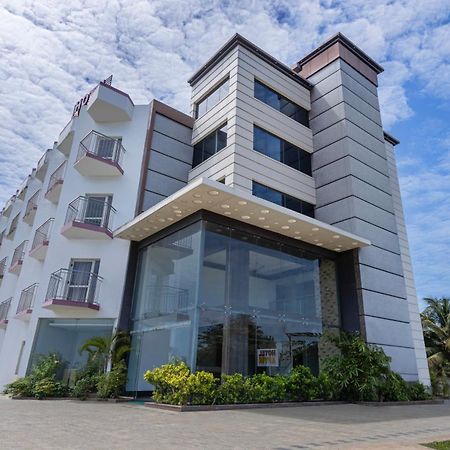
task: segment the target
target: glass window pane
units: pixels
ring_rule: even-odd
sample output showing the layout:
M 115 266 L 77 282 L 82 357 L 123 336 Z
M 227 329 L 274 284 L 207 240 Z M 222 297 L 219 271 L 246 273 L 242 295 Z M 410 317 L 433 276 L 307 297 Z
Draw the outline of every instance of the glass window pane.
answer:
M 275 136 L 256 126 L 254 126 L 254 150 L 258 151 L 276 160 L 281 161 L 281 140 Z

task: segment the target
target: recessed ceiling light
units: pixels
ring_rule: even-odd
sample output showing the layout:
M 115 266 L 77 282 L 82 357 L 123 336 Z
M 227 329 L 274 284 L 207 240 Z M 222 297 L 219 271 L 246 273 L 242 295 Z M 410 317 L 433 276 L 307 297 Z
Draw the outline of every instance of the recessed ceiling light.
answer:
M 341 244 L 339 244 L 338 247 L 342 248 L 344 246 Z
M 215 196 L 219 195 L 219 191 L 213 190 L 212 190 L 208 192 L 209 194 L 210 195 Z
M 296 220 L 294 219 L 290 219 L 289 218 L 288 223 L 296 223 Z
M 282 229 L 286 230 L 290 228 L 289 226 L 285 225 L 281 227 Z
M 299 231 L 295 231 L 294 234 L 298 235 L 301 233 Z
M 142 228 L 145 230 L 143 231 L 148 231 L 151 229 L 147 227 Z
M 333 235 L 333 239 L 339 239 L 340 237 L 340 235 Z
M 319 231 L 319 228 L 318 227 L 314 227 L 313 226 L 312 231 Z
M 280 224 L 278 222 L 274 222 L 275 226 L 276 225 Z
M 197 199 L 192 202 L 195 204 L 202 204 L 203 203 L 202 200 Z
M 229 211 L 225 211 L 224 214 L 229 216 L 229 215 L 233 214 Z
M 221 207 L 225 209 L 229 209 L 230 207 L 230 205 L 228 204 L 222 204 Z
M 247 201 L 241 200 L 242 201 L 238 201 L 238 204 L 242 206 L 245 205 L 247 205 Z
M 320 242 L 315 245 L 319 246 L 323 246 L 323 243 L 320 243 Z
M 339 247 L 333 249 L 336 251 L 341 251 L 341 248 L 337 248 Z
M 167 220 L 163 218 L 159 218 L 158 221 L 160 222 L 164 222 Z
M 178 209 L 178 206 L 174 205 L 172 205 L 173 210 L 174 209 Z
M 175 220 L 171 217 L 168 217 L 167 219 L 168 221 L 172 221 Z
M 314 239 L 314 242 L 319 242 L 319 239 Z
M 173 211 L 175 212 L 174 213 L 178 214 L 182 214 L 182 211 L 178 209 Z
M 263 221 L 265 220 L 265 217 L 258 217 L 258 220 Z
M 301 236 L 297 236 L 293 239 L 301 240 L 303 238 Z
M 268 225 L 264 225 L 263 228 L 269 229 L 271 227 Z
M 156 230 L 157 228 L 158 230 L 158 226 L 153 226 L 152 228 Z
M 268 214 L 269 212 L 270 211 L 266 209 L 262 209 L 260 212 L 263 214 Z
M 133 234 L 130 235 L 131 238 L 135 238 L 136 236 Z
M 193 197 L 197 198 L 201 198 L 201 194 L 193 194 Z
M 355 246 L 359 244 L 356 242 L 352 242 L 352 246 L 353 245 Z
M 250 218 L 250 216 L 246 215 L 241 216 L 241 218 L 245 220 L 251 219 Z

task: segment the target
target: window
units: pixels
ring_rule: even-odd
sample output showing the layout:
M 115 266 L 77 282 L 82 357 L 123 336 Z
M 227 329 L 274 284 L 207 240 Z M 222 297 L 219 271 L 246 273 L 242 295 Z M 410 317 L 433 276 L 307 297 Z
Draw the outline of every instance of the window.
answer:
M 253 182 L 253 194 L 255 196 L 295 211 L 310 217 L 314 217 L 314 205 L 284 193 L 278 191 L 256 182 Z
M 217 129 L 202 140 L 196 144 L 194 146 L 193 162 L 192 167 L 195 167 L 222 149 L 227 146 L 227 124 L 225 124 Z
M 195 113 L 195 117 L 198 118 L 202 116 L 228 95 L 229 91 L 229 80 L 228 78 L 220 84 L 204 98 L 196 104 Z
M 96 144 L 96 155 L 105 159 L 114 159 L 114 157 L 116 146 L 120 149 L 122 139 L 120 138 L 115 139 L 105 136 L 98 136 Z
M 87 201 L 85 206 L 85 210 L 84 223 L 100 226 L 105 223 L 108 224 L 109 207 L 112 203 L 112 196 L 96 195 L 89 195 L 89 193 L 86 197 Z
M 308 112 L 307 110 L 294 103 L 272 89 L 255 79 L 254 84 L 254 96 L 259 100 L 274 108 L 289 117 L 309 128 Z
M 68 278 L 66 298 L 69 300 L 81 302 L 92 301 L 94 297 L 96 284 L 96 280 L 98 273 L 100 261 L 98 260 L 72 260 L 70 263 L 70 274 Z
M 286 141 L 283 140 L 255 125 L 254 128 L 254 141 L 253 146 L 254 150 L 259 152 L 269 157 L 285 164 L 308 175 L 312 176 L 311 165 L 311 154 Z

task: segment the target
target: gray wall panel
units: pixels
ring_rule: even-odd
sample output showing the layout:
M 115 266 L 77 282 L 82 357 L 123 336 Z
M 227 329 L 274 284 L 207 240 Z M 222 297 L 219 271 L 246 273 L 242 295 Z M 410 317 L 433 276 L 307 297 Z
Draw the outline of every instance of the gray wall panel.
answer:
M 408 306 L 406 300 L 378 293 L 376 292 L 364 291 L 363 306 L 364 314 L 377 317 L 386 317 L 388 314 L 390 319 L 405 322 L 409 322 Z
M 166 174 L 174 178 L 178 179 L 187 183 L 188 177 L 188 173 L 191 168 L 191 165 L 175 159 L 165 155 L 158 152 L 152 151 L 150 158 L 150 162 L 151 170 L 161 173 Z
M 192 135 L 192 130 L 188 127 L 185 126 L 166 117 L 156 113 L 155 117 L 154 130 L 158 131 L 179 141 L 189 144 L 191 143 Z
M 172 194 L 180 189 L 186 185 L 185 183 L 150 170 L 147 177 L 145 189 L 163 195 L 168 196 Z
M 367 316 L 365 320 L 366 322 L 367 341 L 371 343 L 389 345 L 403 347 L 412 347 L 412 342 L 409 330 L 409 324 L 407 323 Z
M 193 151 L 191 146 L 171 138 L 158 132 L 154 132 L 152 139 L 152 148 L 160 152 L 190 164 L 192 164 L 192 157 Z
M 368 266 L 360 265 L 361 285 L 362 288 L 372 291 L 386 294 L 401 298 L 406 298 L 406 292 L 403 277 L 370 267 Z

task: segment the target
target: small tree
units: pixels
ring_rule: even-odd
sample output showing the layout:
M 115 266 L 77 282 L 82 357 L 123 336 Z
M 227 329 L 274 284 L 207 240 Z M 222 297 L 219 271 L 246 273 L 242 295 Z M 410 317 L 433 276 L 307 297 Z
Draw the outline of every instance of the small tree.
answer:
M 431 297 L 423 299 L 427 306 L 422 313 L 421 317 L 425 343 L 430 371 L 434 390 L 442 391 L 443 395 L 448 395 L 448 378 L 450 378 L 450 298 L 438 298 Z
M 109 367 L 113 367 L 120 362 L 124 361 L 126 355 L 131 351 L 130 338 L 128 334 L 122 331 L 117 331 L 111 336 L 96 336 L 89 339 L 84 343 L 80 349 L 80 354 L 86 351 L 89 355 L 89 362 L 98 364 L 98 365 L 101 372 L 106 373 Z

